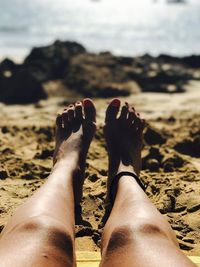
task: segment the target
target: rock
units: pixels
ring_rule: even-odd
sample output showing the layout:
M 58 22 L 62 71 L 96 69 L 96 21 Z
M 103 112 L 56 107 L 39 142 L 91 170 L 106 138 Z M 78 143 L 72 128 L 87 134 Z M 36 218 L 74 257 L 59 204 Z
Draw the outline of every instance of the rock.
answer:
M 3 126 L 1 129 L 2 133 L 4 134 L 9 133 L 9 130 L 7 126 Z
M 90 227 L 85 227 L 87 226 L 78 225 L 80 226 L 76 226 L 76 237 L 92 236 L 93 236 L 93 234 L 95 230 L 94 230 Z
M 24 69 L 20 69 L 15 72 L 14 71 L 10 77 L 4 77 L 0 79 L 0 101 L 5 103 L 8 104 L 22 104 L 33 103 L 38 101 L 41 99 L 45 99 L 47 96 L 42 86 L 34 77 L 29 71 Z
M 165 143 L 167 139 L 166 136 L 165 136 L 158 130 L 150 126 L 146 129 L 146 130 L 144 134 L 144 139 L 147 144 L 152 145 L 159 144 L 163 144 Z
M 146 167 L 151 171 L 158 171 L 159 169 L 159 164 L 158 160 L 154 159 L 148 159 L 146 163 Z
M 162 54 L 157 57 L 157 58 L 160 62 L 165 63 L 180 63 L 180 58 L 164 54 Z
M 45 159 L 49 157 L 52 157 L 53 155 L 53 151 L 55 150 L 48 149 L 44 149 L 40 152 L 42 153 L 37 153 L 35 156 L 35 158 L 40 159 Z
M 9 176 L 7 172 L 4 168 L 0 167 L 0 179 L 3 180 L 7 178 L 9 177 L 7 176 Z
M 99 170 L 99 174 L 103 176 L 108 176 L 108 171 L 104 169 L 100 169 L 102 170 Z
M 65 82 L 68 88 L 75 90 L 79 93 L 87 97 L 105 97 L 124 96 L 128 96 L 133 87 L 133 83 L 130 84 L 131 80 L 127 78 L 126 72 L 122 69 L 124 68 L 117 63 L 117 58 L 107 53 L 105 54 L 96 55 L 92 54 L 83 54 L 72 58 L 71 62 L 70 67 L 66 73 Z
M 198 134 L 196 135 L 194 135 L 194 136 L 184 140 L 176 144 L 174 147 L 178 152 L 189 155 L 193 157 L 200 157 L 200 135 Z
M 91 182 L 95 182 L 100 179 L 99 178 L 97 175 L 97 174 L 94 174 L 88 177 L 88 178 Z
M 180 156 L 176 155 L 171 155 L 173 156 L 168 156 L 163 159 L 162 164 L 165 172 L 170 172 L 174 171 L 175 168 L 180 168 L 184 165 L 184 161 Z
M 173 172 L 174 170 L 174 166 L 172 162 L 166 162 L 163 164 L 163 168 L 165 172 Z
M 4 73 L 6 72 L 10 72 L 8 71 L 12 72 L 16 71 L 18 69 L 19 65 L 15 63 L 15 62 L 10 59 L 7 58 L 3 60 L 0 65 L 0 72 Z
M 152 164 L 154 166 L 155 170 L 160 167 L 161 167 L 161 162 L 163 158 L 163 156 L 160 151 L 157 147 L 151 147 L 148 152 L 146 151 L 147 152 L 145 156 L 143 156 L 142 161 L 142 168 L 145 169 L 149 169 L 149 166 L 151 169 Z M 153 162 L 151 161 L 153 158 Z M 155 166 L 158 165 L 157 167 Z M 148 164 L 150 163 L 150 165 Z M 150 159 L 150 162 L 149 161 Z
M 55 79 L 62 78 L 66 72 L 66 70 L 69 66 L 71 57 L 75 56 L 75 55 L 84 53 L 86 52 L 85 48 L 81 45 L 75 42 L 65 42 L 57 41 L 53 44 L 45 47 L 34 48 L 24 61 L 24 65 L 31 71 L 35 78 L 39 81 L 45 81 Z
M 196 68 L 200 68 L 200 56 L 198 55 L 191 55 L 193 56 L 188 56 L 183 58 L 182 61 L 183 63 L 188 65 L 189 67 Z

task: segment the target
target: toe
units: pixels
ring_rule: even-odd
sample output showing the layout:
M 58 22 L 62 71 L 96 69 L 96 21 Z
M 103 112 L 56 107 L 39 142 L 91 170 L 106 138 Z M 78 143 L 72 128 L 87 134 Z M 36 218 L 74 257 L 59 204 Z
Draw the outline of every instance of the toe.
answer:
M 96 120 L 96 111 L 93 101 L 90 99 L 88 98 L 83 100 L 83 105 L 85 117 L 85 119 L 90 121 L 95 122 Z
M 75 112 L 74 108 L 74 104 L 73 106 L 72 104 L 68 106 L 68 110 L 67 111 L 68 115 L 68 119 L 70 123 L 73 123 L 74 119 L 74 110 Z
M 116 119 L 117 115 L 119 111 L 121 102 L 120 101 L 120 100 L 116 98 L 112 100 L 108 106 L 107 110 L 106 111 L 106 115 L 105 122 L 106 122 Z
M 129 108 L 128 117 L 128 124 L 131 125 L 132 125 L 132 124 L 134 121 L 136 117 L 135 111 L 133 107 L 131 107 Z
M 81 102 L 79 100 L 77 103 L 76 101 L 75 108 L 75 119 L 78 121 L 82 121 L 83 117 L 83 107 Z
M 140 115 L 139 113 L 135 112 L 135 116 L 134 121 L 132 125 L 133 125 L 133 130 L 136 131 L 138 130 L 141 124 L 141 120 Z
M 63 113 L 62 114 L 62 120 L 64 128 L 67 128 L 69 124 L 69 121 L 67 109 L 64 109 Z
M 56 125 L 58 129 L 61 129 L 62 127 L 62 117 L 59 113 L 56 118 Z
M 140 128 L 142 132 L 146 126 L 146 121 L 144 119 L 140 119 L 140 124 L 139 128 Z
M 129 106 L 128 103 L 124 103 L 126 104 L 122 106 L 122 108 L 121 113 L 119 118 L 121 121 L 125 121 L 127 119 L 129 110 Z

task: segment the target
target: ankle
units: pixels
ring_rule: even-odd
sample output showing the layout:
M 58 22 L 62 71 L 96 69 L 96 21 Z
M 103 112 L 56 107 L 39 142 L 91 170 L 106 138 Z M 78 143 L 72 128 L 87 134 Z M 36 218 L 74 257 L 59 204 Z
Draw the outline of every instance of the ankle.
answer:
M 140 169 L 137 168 L 132 165 L 133 164 L 125 165 L 121 160 L 118 167 L 116 170 L 112 175 L 113 176 L 114 176 L 121 172 L 131 172 L 137 175 L 138 177 L 140 173 Z
M 132 172 L 136 174 L 137 174 L 136 170 L 135 169 L 132 165 L 124 165 L 121 161 L 118 168 L 116 175 L 117 174 L 121 172 Z
M 62 169 L 63 173 L 64 172 L 68 171 L 66 172 L 72 173 L 72 174 L 77 172 L 80 171 L 79 159 L 75 155 L 73 156 L 67 157 L 59 159 L 59 157 L 55 162 L 53 168 L 53 170 L 60 169 Z

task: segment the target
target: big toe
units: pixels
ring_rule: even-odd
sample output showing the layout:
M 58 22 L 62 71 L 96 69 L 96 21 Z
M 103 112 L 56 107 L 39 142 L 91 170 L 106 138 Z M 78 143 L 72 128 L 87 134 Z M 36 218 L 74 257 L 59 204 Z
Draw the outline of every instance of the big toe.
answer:
M 89 121 L 96 122 L 96 111 L 93 101 L 90 99 L 88 98 L 83 100 L 83 105 L 85 117 L 85 119 Z
M 121 102 L 120 101 L 120 100 L 116 98 L 112 100 L 108 106 L 106 112 L 106 116 L 105 121 L 106 123 L 115 119 L 116 119 L 117 115 L 119 111 Z

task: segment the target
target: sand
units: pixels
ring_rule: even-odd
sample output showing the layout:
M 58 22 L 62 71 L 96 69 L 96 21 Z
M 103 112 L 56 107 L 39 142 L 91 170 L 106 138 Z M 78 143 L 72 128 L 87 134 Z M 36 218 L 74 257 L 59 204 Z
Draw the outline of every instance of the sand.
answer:
M 198 151 L 194 152 L 193 148 L 198 146 L 200 118 L 200 82 L 196 81 L 189 84 L 185 93 L 179 94 L 145 93 L 133 94 L 128 97 L 121 98 L 122 101 L 127 101 L 135 106 L 149 124 L 149 129 L 145 136 L 146 144 L 143 150 L 143 169 L 140 175 L 147 187 L 147 193 L 149 197 L 170 223 L 176 234 L 182 250 L 188 255 L 200 255 L 200 160 Z M 55 83 L 49 83 L 46 89 L 51 93 L 49 98 L 36 105 L 8 105 L 0 104 L 1 115 L 0 124 L 1 129 L 0 136 L 0 228 L 3 228 L 16 208 L 37 190 L 45 181 L 52 167 L 52 155 L 54 147 L 54 121 L 56 113 L 67 103 L 81 98 L 79 96 L 62 90 L 54 92 Z M 84 186 L 84 195 L 82 204 L 84 220 L 88 221 L 88 226 L 76 226 L 76 242 L 77 250 L 99 251 L 101 232 L 98 226 L 104 213 L 103 201 L 105 196 L 107 173 L 107 155 L 102 131 L 105 109 L 109 100 L 95 99 L 98 113 L 97 122 L 97 132 L 90 148 L 87 161 L 86 179 Z M 151 136 L 156 133 L 155 139 L 151 145 Z

